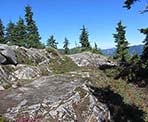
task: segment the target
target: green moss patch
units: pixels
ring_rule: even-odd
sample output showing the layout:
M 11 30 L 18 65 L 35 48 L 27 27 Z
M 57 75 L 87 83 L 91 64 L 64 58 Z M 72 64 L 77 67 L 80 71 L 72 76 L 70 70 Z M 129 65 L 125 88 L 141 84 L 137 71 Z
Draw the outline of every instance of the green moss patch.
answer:
M 62 58 L 64 59 L 59 58 L 59 57 L 55 59 L 52 59 L 50 65 L 49 64 L 50 69 L 54 72 L 52 73 L 60 74 L 68 72 L 77 70 L 78 68 L 78 67 L 69 57 L 65 56 L 65 57 Z

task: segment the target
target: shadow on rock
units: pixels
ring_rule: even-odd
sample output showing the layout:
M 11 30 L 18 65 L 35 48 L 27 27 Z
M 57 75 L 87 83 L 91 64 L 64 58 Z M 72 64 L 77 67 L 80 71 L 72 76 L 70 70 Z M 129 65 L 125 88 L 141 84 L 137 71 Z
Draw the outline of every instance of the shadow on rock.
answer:
M 92 93 L 98 100 L 99 101 L 107 105 L 110 111 L 111 115 L 111 121 L 116 122 L 144 122 L 144 115 L 145 113 L 136 106 L 135 105 L 131 105 L 124 103 L 123 98 L 118 94 L 111 90 L 110 87 L 100 88 L 95 87 L 91 86 L 89 86 L 90 89 Z

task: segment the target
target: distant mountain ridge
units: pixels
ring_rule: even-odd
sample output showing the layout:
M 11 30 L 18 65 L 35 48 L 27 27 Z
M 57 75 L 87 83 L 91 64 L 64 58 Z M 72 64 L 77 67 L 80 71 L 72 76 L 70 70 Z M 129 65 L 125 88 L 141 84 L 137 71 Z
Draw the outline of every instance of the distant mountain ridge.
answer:
M 134 46 L 130 46 L 129 49 L 129 54 L 136 54 L 141 55 L 143 51 L 144 45 L 132 45 Z M 109 49 L 103 49 L 101 50 L 104 55 L 113 56 L 115 54 L 116 48 L 111 48 Z

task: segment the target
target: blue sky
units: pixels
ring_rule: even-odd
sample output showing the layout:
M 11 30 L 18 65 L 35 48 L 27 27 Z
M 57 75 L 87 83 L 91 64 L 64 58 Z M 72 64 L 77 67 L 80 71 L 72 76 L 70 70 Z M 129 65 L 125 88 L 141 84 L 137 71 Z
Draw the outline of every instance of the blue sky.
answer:
M 42 42 L 46 43 L 46 42 L 50 35 L 54 35 L 56 39 L 59 43 L 58 47 L 62 49 L 63 41 L 66 36 L 70 41 L 70 47 L 74 47 L 77 43 L 79 46 L 79 40 L 80 30 L 83 25 L 86 26 L 89 33 L 89 38 L 93 46 L 95 41 L 101 49 L 106 48 L 110 48 L 115 46 L 114 39 L 112 35 L 115 31 L 115 28 L 120 19 L 127 28 L 127 33 L 126 35 L 127 39 L 131 45 L 141 44 L 143 39 L 144 39 L 144 35 L 140 34 L 137 29 L 144 27 L 148 27 L 148 23 L 147 22 L 148 18 L 148 14 L 139 14 L 139 10 L 141 10 L 146 2 L 140 2 L 134 5 L 131 10 L 127 10 L 124 8 L 122 8 L 124 0 L 0 0 L 0 17 L 5 25 L 5 27 L 10 20 L 16 22 L 19 17 L 24 17 L 24 8 L 28 3 L 32 8 L 34 14 L 33 18 L 35 20 L 39 30 L 39 32 L 42 38 Z

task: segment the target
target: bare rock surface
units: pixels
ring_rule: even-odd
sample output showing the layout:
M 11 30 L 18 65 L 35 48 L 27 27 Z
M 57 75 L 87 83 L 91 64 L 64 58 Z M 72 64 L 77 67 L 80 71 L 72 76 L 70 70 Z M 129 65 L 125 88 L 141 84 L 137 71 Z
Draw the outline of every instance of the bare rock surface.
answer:
M 38 116 L 40 121 L 44 121 L 59 122 L 59 121 L 64 122 L 73 122 L 71 121 L 88 122 L 90 121 L 95 122 L 102 122 L 110 119 L 110 113 L 107 107 L 103 104 L 98 101 L 91 93 L 85 84 L 85 82 L 82 78 L 73 77 L 69 75 L 52 75 L 50 76 L 42 77 L 32 82 L 27 84 L 22 87 L 5 92 L 4 91 L 0 92 L 0 96 L 4 95 L 3 96 L 3 99 L 0 100 L 1 109 L 0 112 L 10 121 L 22 119 L 21 117 L 28 115 L 29 118 L 34 118 Z
M 14 51 L 15 50 L 12 50 L 9 46 L 2 44 L 0 44 L 0 64 L 12 64 L 16 65 L 17 64 L 17 60 L 16 55 Z
M 13 121 L 22 122 L 26 121 L 29 122 L 92 122 L 102 122 L 110 120 L 110 112 L 107 106 L 99 101 L 92 93 L 93 89 L 91 91 L 87 84 L 91 84 L 90 82 L 83 79 L 87 79 L 91 76 L 89 72 L 73 71 L 63 72 L 63 74 L 54 74 L 54 70 L 57 70 L 60 66 L 63 71 L 66 66 L 63 56 L 54 50 L 52 49 L 35 49 L 33 48 L 27 49 L 23 47 L 14 46 L 0 45 L 0 62 L 6 62 L 10 65 L 3 65 L 6 63 L 1 63 L 0 68 L 0 115 L 6 118 L 9 122 Z M 79 66 L 94 66 L 98 67 L 106 65 L 109 66 L 114 66 L 115 64 L 102 55 L 87 53 L 81 53 L 68 56 L 74 61 L 68 60 L 69 67 L 75 63 Z M 7 53 L 10 58 L 7 58 L 3 55 Z M 63 62 L 65 63 L 62 68 L 61 66 Z M 54 64 L 58 64 L 58 68 Z M 17 64 L 16 66 L 11 64 Z
M 49 66 L 50 62 L 51 59 L 55 58 L 52 54 L 52 52 L 49 52 L 45 49 L 36 49 L 32 48 L 28 49 L 23 47 L 15 46 L 10 46 L 2 44 L 0 44 L 0 85 L 5 88 L 8 88 L 12 86 L 17 87 L 12 83 L 17 82 L 19 82 L 25 80 L 33 80 L 44 75 L 48 75 L 51 74 L 52 71 L 51 71 Z M 59 57 L 60 58 L 63 56 Z
M 34 66 L 20 65 L 18 65 L 17 68 L 12 74 L 15 80 L 16 77 L 18 80 L 30 80 L 36 77 L 39 77 L 40 75 L 40 69 Z
M 3 86 L 0 86 L 0 91 L 1 91 L 5 90 Z
M 98 54 L 94 54 L 89 52 L 84 52 L 82 53 L 81 53 L 70 55 L 69 56 L 77 65 L 81 67 L 82 66 L 89 66 L 102 67 L 100 68 L 105 67 L 109 66 L 107 67 L 113 67 L 117 65 L 116 63 L 110 60 L 106 57 L 102 55 Z

